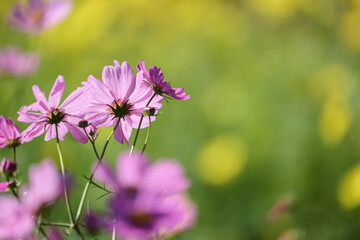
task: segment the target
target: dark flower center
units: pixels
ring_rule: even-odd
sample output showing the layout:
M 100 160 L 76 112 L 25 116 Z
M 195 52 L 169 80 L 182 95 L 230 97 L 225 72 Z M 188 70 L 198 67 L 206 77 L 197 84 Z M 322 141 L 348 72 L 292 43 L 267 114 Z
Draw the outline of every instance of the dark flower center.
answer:
M 16 147 L 20 145 L 20 138 L 15 138 L 17 139 L 10 139 L 6 141 L 7 145 L 8 148 L 12 148 Z
M 60 110 L 57 108 L 53 110 L 48 114 L 48 123 L 51 124 L 57 124 L 61 122 L 65 116 L 65 115 L 62 110 Z
M 110 105 L 106 105 L 109 106 L 111 110 L 114 115 L 114 118 L 123 118 L 130 113 L 131 110 L 130 109 L 133 105 L 128 103 L 129 100 L 127 100 L 124 102 L 118 102 L 114 100 L 114 104 L 112 106 Z
M 139 213 L 135 213 L 130 216 L 130 222 L 134 225 L 138 227 L 146 228 L 151 226 L 153 222 L 153 217 L 152 215 L 148 213 L 144 213 L 138 212 Z
M 89 126 L 89 125 L 88 121 L 84 120 L 81 120 L 78 124 L 79 127 L 81 128 L 85 128 Z
M 37 24 L 41 22 L 43 18 L 44 13 L 42 9 L 36 9 L 32 11 L 31 15 L 31 19 L 33 22 L 33 23 Z
M 125 190 L 126 195 L 130 197 L 135 197 L 137 195 L 138 189 L 135 187 L 126 187 Z

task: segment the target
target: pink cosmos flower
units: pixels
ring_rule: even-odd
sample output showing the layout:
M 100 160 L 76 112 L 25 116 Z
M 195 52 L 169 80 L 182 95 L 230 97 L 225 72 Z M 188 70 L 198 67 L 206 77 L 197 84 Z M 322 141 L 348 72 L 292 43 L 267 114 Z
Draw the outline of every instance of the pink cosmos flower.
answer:
M 156 66 L 151 66 L 148 72 L 147 68 L 146 68 L 144 60 L 142 60 L 138 66 L 137 64 L 137 70 L 139 71 L 143 71 L 144 80 L 153 88 L 154 92 L 158 94 L 158 95 L 162 95 L 165 94 L 173 98 L 180 100 L 185 100 L 190 99 L 190 95 L 186 95 L 183 88 L 171 88 L 170 83 L 165 81 L 163 73 L 161 72 L 161 68 L 157 68 Z
M 196 207 L 183 192 L 191 185 L 188 180 L 184 175 L 184 171 L 180 164 L 174 161 L 168 160 L 159 161 L 151 165 L 148 158 L 135 152 L 130 158 L 128 152 L 119 156 L 116 169 L 116 175 L 114 175 L 108 166 L 102 163 L 95 173 L 95 178 L 106 185 L 117 196 L 110 200 L 110 213 L 108 227 L 111 231 L 114 221 L 118 237 L 126 239 L 148 239 L 154 236 L 167 236 L 177 232 L 186 230 L 194 224 L 196 217 Z
M 5 117 L 1 115 L 0 118 L 0 148 L 8 147 L 11 148 L 16 147 L 25 142 L 30 142 L 33 138 L 30 133 L 34 129 L 35 125 L 35 124 L 30 125 L 26 130 L 21 133 L 17 125 L 16 125 L 12 122 L 11 118 L 5 118 Z
M 44 160 L 43 162 L 30 168 L 29 173 L 29 184 L 26 188 L 20 189 L 20 194 L 19 199 L 12 196 L 2 195 L 0 199 L 1 212 L 0 217 L 0 239 L 27 239 L 30 237 L 36 226 L 36 218 L 39 211 L 43 206 L 55 200 L 61 193 L 61 183 L 62 185 L 61 177 L 52 161 Z
M 86 106 L 92 89 L 86 88 L 79 88 L 73 92 L 65 99 L 63 103 L 59 106 L 65 87 L 65 82 L 63 77 L 59 75 L 51 91 L 48 99 L 46 99 L 45 95 L 37 85 L 33 85 L 33 92 L 37 101 L 29 106 L 23 106 L 18 113 L 19 115 L 18 121 L 30 123 L 37 123 L 30 132 L 28 136 L 31 137 L 37 137 L 46 131 L 45 140 L 46 141 L 56 137 L 56 128 L 58 128 L 59 139 L 63 141 L 68 130 L 76 140 L 82 143 L 86 143 L 88 140 L 83 130 L 78 125 L 80 121 L 82 121 L 86 111 Z
M 142 81 L 143 77 L 141 70 L 134 78 L 134 74 L 130 66 L 127 62 L 123 62 L 121 66 L 118 61 L 114 61 L 114 66 L 105 66 L 102 73 L 102 81 L 98 80 L 94 76 L 90 75 L 87 82 L 83 83 L 85 90 L 89 88 L 93 89 L 93 93 L 90 99 L 88 109 L 87 119 L 92 122 L 95 126 L 102 126 L 104 127 L 111 126 L 115 127 L 119 121 L 119 124 L 114 134 L 114 138 L 121 143 L 129 144 L 129 139 L 133 128 L 137 128 L 143 111 L 147 104 L 151 101 L 149 106 L 159 110 L 161 107 L 162 98 L 158 96 L 153 95 L 152 91 L 148 88 L 147 84 Z M 145 117 L 141 128 L 147 127 L 149 123 Z M 151 121 L 155 120 L 155 116 L 151 116 Z
M 29 0 L 25 2 L 19 0 L 13 7 L 11 11 L 7 16 L 7 22 L 14 28 L 20 31 L 28 33 L 39 33 L 48 29 L 58 24 L 64 20 L 69 14 L 73 8 L 73 4 L 71 0 Z
M 39 61 L 39 56 L 34 53 L 23 53 L 18 49 L 14 47 L 9 47 L 3 50 L 0 50 L 0 75 L 6 75 L 13 76 L 17 77 L 30 76 L 38 69 Z

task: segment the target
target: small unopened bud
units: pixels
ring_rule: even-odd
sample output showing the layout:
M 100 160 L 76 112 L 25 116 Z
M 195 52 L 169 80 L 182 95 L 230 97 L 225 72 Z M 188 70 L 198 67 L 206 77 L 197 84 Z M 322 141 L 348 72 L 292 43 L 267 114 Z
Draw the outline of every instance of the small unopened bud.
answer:
M 78 124 L 79 127 L 81 128 L 85 128 L 89 126 L 89 125 L 88 121 L 84 120 L 81 120 Z
M 143 115 L 148 116 L 154 116 L 155 114 L 155 110 L 156 112 L 155 108 L 151 107 L 145 107 L 143 113 Z
M 16 181 L 14 180 L 10 180 L 8 183 L 8 188 L 15 188 L 16 186 Z
M 9 159 L 4 158 L 1 163 L 1 171 L 6 174 L 9 175 L 10 175 L 16 171 L 17 167 L 17 163 L 13 161 L 7 160 Z

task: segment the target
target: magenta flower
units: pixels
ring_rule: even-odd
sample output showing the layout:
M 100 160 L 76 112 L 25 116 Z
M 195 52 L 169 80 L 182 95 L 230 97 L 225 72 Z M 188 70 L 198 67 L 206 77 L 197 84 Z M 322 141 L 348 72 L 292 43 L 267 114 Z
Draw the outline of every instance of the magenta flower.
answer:
M 139 71 L 143 71 L 144 80 L 153 88 L 154 92 L 158 94 L 159 95 L 167 95 L 175 99 L 181 100 L 185 100 L 190 99 L 190 95 L 186 95 L 183 88 L 171 88 L 170 83 L 165 81 L 163 73 L 161 72 L 161 68 L 157 68 L 156 66 L 151 66 L 148 72 L 147 68 L 146 68 L 144 60 L 142 60 L 138 66 L 137 64 L 137 70 Z
M 95 173 L 95 178 L 99 181 L 103 183 L 115 193 L 116 197 L 112 198 L 110 202 L 109 230 L 111 230 L 115 221 L 116 233 L 120 238 L 131 239 L 148 239 L 152 236 L 158 235 L 165 236 L 184 230 L 190 227 L 194 224 L 196 217 L 196 208 L 184 194 L 184 191 L 189 187 L 190 183 L 184 175 L 184 171 L 180 164 L 174 161 L 168 160 L 159 161 L 151 165 L 148 158 L 137 153 L 133 153 L 131 158 L 127 152 L 119 156 L 116 169 L 116 175 L 114 175 L 108 166 L 102 163 Z
M 167 198 L 143 192 L 139 192 L 134 198 L 128 195 L 118 195 L 110 201 L 110 215 L 109 230 L 112 230 L 115 221 L 116 234 L 119 238 L 126 239 L 136 239 L 140 240 L 144 239 L 154 239 L 155 236 L 164 235 L 177 227 L 185 218 L 185 212 L 178 203 L 175 198 Z
M 7 191 L 8 187 L 8 182 L 0 182 L 0 192 L 4 192 Z
M 15 4 L 10 12 L 7 17 L 7 22 L 14 28 L 20 31 L 28 33 L 39 33 L 44 31 L 58 24 L 64 20 L 69 14 L 73 8 L 73 4 L 71 0 L 30 0 L 26 2 L 20 1 Z
M 114 134 L 114 138 L 121 143 L 129 144 L 129 139 L 133 128 L 137 128 L 144 108 L 151 101 L 150 106 L 158 110 L 161 106 L 162 97 L 152 96 L 154 94 L 143 81 L 142 70 L 134 77 L 133 71 L 127 62 L 123 62 L 121 66 L 118 61 L 114 61 L 114 66 L 105 66 L 102 73 L 102 81 L 98 80 L 94 76 L 90 75 L 87 82 L 83 83 L 85 89 L 89 88 L 93 89 L 93 93 L 90 99 L 88 110 L 87 119 L 92 122 L 95 126 L 102 126 L 104 127 L 111 126 L 115 127 L 119 121 L 119 125 Z M 149 123 L 147 118 L 145 118 L 141 127 L 142 128 L 147 127 Z M 155 120 L 155 116 L 151 116 L 151 121 Z
M 17 125 L 16 125 L 12 122 L 11 118 L 5 118 L 5 117 L 1 115 L 0 118 L 0 148 L 8 147 L 11 148 L 16 147 L 25 142 L 30 142 L 33 138 L 30 133 L 36 127 L 35 124 L 30 125 L 26 130 L 21 133 Z
M 190 184 L 189 180 L 185 176 L 184 170 L 178 162 L 171 160 L 160 160 L 153 164 L 150 164 L 150 160 L 145 156 L 135 152 L 130 157 L 128 152 L 122 153 L 124 154 L 119 155 L 116 168 L 116 175 L 113 174 L 110 167 L 103 163 L 100 165 L 95 173 L 95 178 L 99 181 L 110 187 L 112 191 L 117 193 L 121 192 L 125 192 L 131 195 L 141 191 L 149 192 L 156 195 L 160 195 L 169 196 L 183 192 L 189 188 Z
M 0 75 L 6 75 L 18 77 L 31 76 L 38 69 L 39 61 L 39 56 L 34 53 L 23 53 L 18 49 L 14 47 L 9 47 L 3 50 L 0 50 Z
M 63 141 L 68 130 L 76 140 L 82 143 L 86 143 L 88 140 L 83 130 L 78 126 L 79 122 L 83 120 L 86 110 L 88 99 L 91 93 L 91 89 L 82 87 L 77 89 L 68 96 L 60 106 L 59 106 L 65 87 L 65 82 L 63 77 L 59 75 L 51 91 L 48 99 L 46 99 L 45 95 L 37 85 L 33 85 L 33 92 L 37 101 L 29 106 L 23 106 L 18 113 L 19 115 L 18 121 L 30 123 L 37 123 L 30 132 L 28 136 L 31 137 L 37 137 L 46 131 L 45 140 L 46 141 L 56 137 L 56 128 L 58 128 L 59 139 Z
M 29 173 L 29 186 L 21 189 L 19 199 L 12 196 L 0 196 L 0 204 L 1 208 L 0 221 L 0 239 L 27 239 L 30 237 L 36 226 L 36 218 L 39 211 L 43 206 L 50 203 L 60 196 L 61 192 L 61 177 L 52 161 L 46 160 L 41 163 L 30 168 Z

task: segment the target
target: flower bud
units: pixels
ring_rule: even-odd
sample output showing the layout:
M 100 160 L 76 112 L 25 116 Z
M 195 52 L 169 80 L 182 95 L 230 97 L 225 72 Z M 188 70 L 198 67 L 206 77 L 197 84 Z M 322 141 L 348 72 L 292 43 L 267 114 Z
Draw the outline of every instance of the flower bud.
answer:
M 155 108 L 151 107 L 145 107 L 143 113 L 143 115 L 148 116 L 154 116 L 155 114 L 155 110 L 156 112 Z
M 6 174 L 9 175 L 10 175 L 16 171 L 17 167 L 17 163 L 13 161 L 11 161 L 5 158 L 4 157 L 1 163 L 1 171 Z
M 89 126 L 89 125 L 88 121 L 84 120 L 81 120 L 78 124 L 79 127 L 81 128 L 85 128 Z
M 11 180 L 9 181 L 7 186 L 9 187 L 7 188 L 15 188 L 16 186 L 16 181 L 15 180 Z

